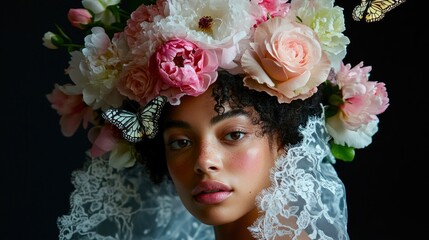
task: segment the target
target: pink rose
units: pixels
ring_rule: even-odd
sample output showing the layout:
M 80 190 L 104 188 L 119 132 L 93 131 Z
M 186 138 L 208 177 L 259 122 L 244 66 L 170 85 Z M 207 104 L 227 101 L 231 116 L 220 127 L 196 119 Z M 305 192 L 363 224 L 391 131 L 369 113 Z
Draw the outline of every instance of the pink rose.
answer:
M 315 32 L 307 26 L 296 22 L 292 22 L 284 18 L 276 17 L 262 23 L 256 28 L 254 36 L 254 41 L 242 56 L 241 62 L 243 69 L 247 74 L 244 80 L 245 85 L 252 89 L 259 91 L 264 91 L 273 96 L 277 96 L 279 103 L 289 103 L 296 99 L 305 99 L 311 96 L 317 91 L 317 87 L 328 78 L 330 67 L 330 62 L 327 56 L 322 50 L 321 45 Z
M 381 83 L 372 81 L 368 81 L 368 77 L 371 70 L 371 66 L 363 67 L 363 62 L 361 62 L 352 69 L 350 64 L 344 65 L 342 62 L 339 72 L 337 73 L 336 80 L 341 91 L 344 103 L 340 107 L 340 118 L 348 129 L 353 130 L 360 128 L 361 126 L 369 123 L 369 122 L 377 119 L 377 115 L 385 111 L 388 106 L 389 101 L 384 83 Z
M 69 137 L 73 135 L 76 131 L 82 122 L 84 128 L 87 128 L 89 122 L 93 122 L 95 118 L 92 109 L 85 104 L 82 99 L 82 95 L 68 95 L 63 92 L 62 87 L 55 83 L 55 87 L 51 94 L 46 95 L 47 99 L 51 103 L 51 107 L 56 110 L 59 115 L 61 116 L 60 121 L 61 131 L 64 136 Z
M 92 16 L 88 10 L 84 9 L 69 9 L 68 14 L 68 19 L 72 26 L 76 27 L 80 29 L 84 29 L 84 26 L 92 22 Z
M 160 94 L 166 96 L 171 104 L 176 105 L 180 103 L 180 98 L 185 95 L 197 96 L 207 90 L 207 89 L 217 78 L 218 59 L 213 50 L 204 50 L 195 45 L 195 44 L 185 40 L 176 39 L 174 40 L 170 40 L 159 47 L 150 60 L 150 68 L 154 76 L 153 77 L 161 80 L 164 85 Z
M 117 84 L 117 88 L 120 93 L 125 96 L 140 103 L 140 105 L 144 106 L 152 99 L 159 95 L 160 89 L 162 82 L 155 78 L 149 76 L 149 71 L 146 65 L 141 65 L 137 62 L 132 62 L 124 68 L 119 80 Z

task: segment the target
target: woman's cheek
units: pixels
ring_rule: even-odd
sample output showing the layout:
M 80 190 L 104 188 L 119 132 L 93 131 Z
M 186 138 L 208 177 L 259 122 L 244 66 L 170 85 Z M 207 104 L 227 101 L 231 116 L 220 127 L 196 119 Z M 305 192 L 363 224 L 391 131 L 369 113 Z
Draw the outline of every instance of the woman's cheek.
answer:
M 188 174 L 189 169 L 194 169 L 189 166 L 190 165 L 182 164 L 178 163 L 180 162 L 176 162 L 173 160 L 169 160 L 171 161 L 167 161 L 167 166 L 169 173 L 173 180 L 177 179 L 184 175 Z
M 234 154 L 231 158 L 231 161 L 227 164 L 234 170 L 232 171 L 241 172 L 246 172 L 252 174 L 256 173 L 261 171 L 262 162 L 267 161 L 266 156 L 263 156 L 260 152 L 258 148 L 256 147 L 252 148 L 252 147 L 247 150 L 243 152 Z

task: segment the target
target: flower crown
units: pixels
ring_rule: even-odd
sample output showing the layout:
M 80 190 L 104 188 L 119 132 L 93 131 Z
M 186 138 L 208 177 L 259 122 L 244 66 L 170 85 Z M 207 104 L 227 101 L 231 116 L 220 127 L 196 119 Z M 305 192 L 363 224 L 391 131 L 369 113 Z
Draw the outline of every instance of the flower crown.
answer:
M 132 0 L 126 5 L 119 0 L 82 0 L 83 8 L 69 9 L 68 16 L 70 23 L 84 34 L 84 44 L 76 44 L 58 27 L 58 33 L 46 32 L 43 38 L 43 45 L 51 49 L 66 48 L 71 57 L 66 71 L 73 83 L 62 85 L 57 84 L 47 98 L 61 117 L 60 124 L 63 135 L 72 136 L 81 125 L 86 129 L 91 125 L 88 136 L 93 145 L 89 153 L 94 157 L 110 152 L 110 164 L 116 168 L 133 166 L 136 161 L 133 142 L 139 141 L 143 137 L 153 137 L 157 130 L 156 122 L 163 105 L 167 101 L 173 105 L 178 105 L 183 95 L 199 96 L 217 79 L 219 69 L 235 74 L 243 74 L 244 86 L 277 97 L 279 103 L 286 103 L 299 99 L 304 100 L 318 91 L 318 86 L 324 83 L 326 129 L 332 137 L 330 141 L 332 153 L 338 159 L 350 161 L 354 158 L 354 149 L 363 148 L 370 144 L 373 136 L 378 130 L 378 115 L 386 110 L 389 104 L 385 84 L 368 80 L 371 68 L 360 63 L 353 67 L 343 63 L 349 38 L 342 33 L 346 30 L 342 7 L 334 6 L 334 0 L 162 0 L 154 1 Z M 124 109 L 131 102 L 141 106 L 137 113 Z M 116 134 L 119 128 L 123 136 Z

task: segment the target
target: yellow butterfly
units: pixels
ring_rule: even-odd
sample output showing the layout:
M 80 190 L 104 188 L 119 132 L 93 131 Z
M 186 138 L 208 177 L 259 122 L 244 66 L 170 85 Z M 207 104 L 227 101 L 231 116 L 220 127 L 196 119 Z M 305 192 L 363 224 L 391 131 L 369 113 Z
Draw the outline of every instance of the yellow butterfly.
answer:
M 388 12 L 397 6 L 401 4 L 407 0 L 361 0 L 361 3 L 355 7 L 352 13 L 353 18 L 355 21 L 359 21 L 364 17 L 365 21 L 368 22 L 373 22 L 381 20 L 385 15 Z

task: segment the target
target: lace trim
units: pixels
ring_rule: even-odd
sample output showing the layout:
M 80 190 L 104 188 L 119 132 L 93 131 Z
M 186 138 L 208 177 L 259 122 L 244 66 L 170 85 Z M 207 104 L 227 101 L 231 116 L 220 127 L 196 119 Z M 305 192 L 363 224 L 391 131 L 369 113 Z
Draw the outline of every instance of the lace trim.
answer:
M 262 214 L 249 229 L 257 239 L 277 239 L 286 236 L 291 239 L 296 239 L 300 236 L 307 236 L 311 239 L 342 240 L 350 239 L 347 232 L 347 210 L 345 190 L 344 186 L 331 163 L 335 161 L 329 149 L 328 143 L 329 137 L 326 131 L 323 118 L 315 118 L 309 120 L 306 127 L 300 130 L 304 137 L 302 143 L 289 147 L 287 153 L 278 159 L 271 173 L 272 186 L 262 191 L 257 198 L 257 204 Z
M 212 227 L 205 225 L 193 218 L 183 206 L 172 185 L 168 180 L 158 186 L 152 183 L 141 165 L 119 171 L 110 167 L 106 159 L 98 158 L 92 160 L 88 159 L 88 163 L 83 170 L 79 170 L 72 173 L 72 181 L 76 189 L 72 193 L 70 199 L 71 210 L 69 215 L 65 215 L 58 218 L 59 240 L 82 239 L 110 240 L 175 239 L 213 239 L 213 232 Z

